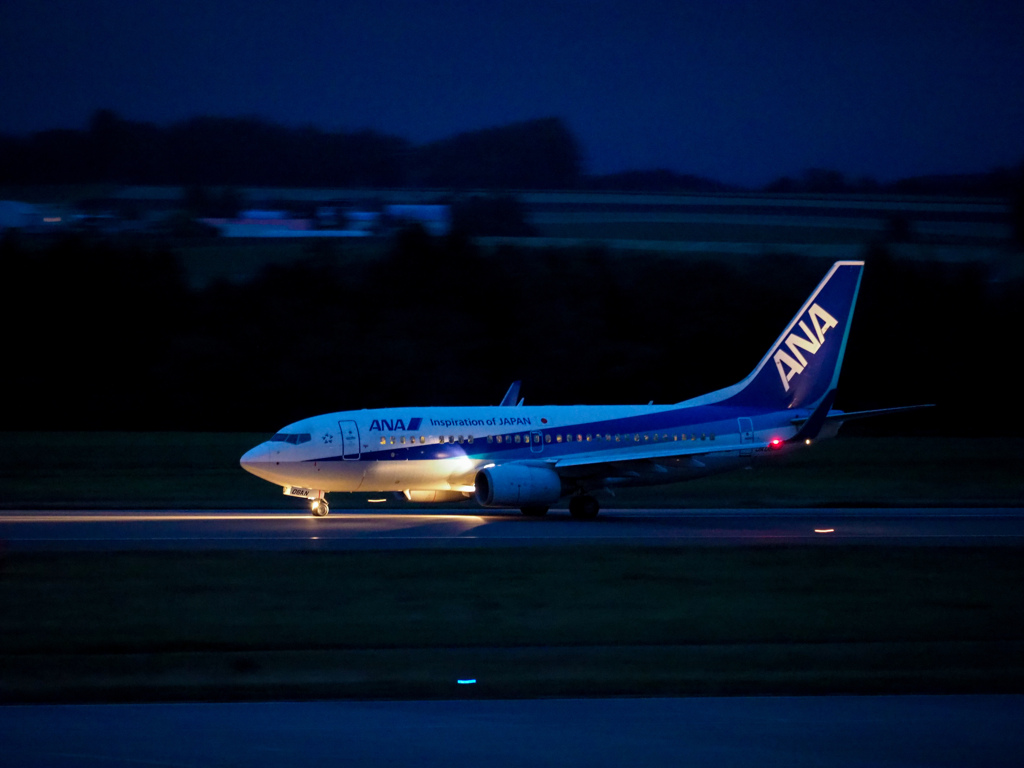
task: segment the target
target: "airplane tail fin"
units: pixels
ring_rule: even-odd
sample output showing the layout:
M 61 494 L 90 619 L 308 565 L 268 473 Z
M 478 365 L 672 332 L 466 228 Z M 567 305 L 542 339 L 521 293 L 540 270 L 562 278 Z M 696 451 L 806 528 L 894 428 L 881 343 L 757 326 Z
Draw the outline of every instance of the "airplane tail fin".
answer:
M 795 408 L 815 409 L 828 397 L 834 398 L 864 265 L 864 261 L 841 261 L 835 263 L 754 370 L 740 383 L 702 398 L 707 402 L 781 410 Z

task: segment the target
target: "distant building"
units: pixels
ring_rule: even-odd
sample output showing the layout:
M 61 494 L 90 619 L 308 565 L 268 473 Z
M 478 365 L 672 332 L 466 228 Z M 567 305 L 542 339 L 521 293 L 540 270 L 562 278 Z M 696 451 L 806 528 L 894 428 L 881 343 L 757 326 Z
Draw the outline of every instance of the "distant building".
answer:
M 244 211 L 236 219 L 212 218 L 199 219 L 204 223 L 214 227 L 225 237 L 275 238 L 280 237 L 364 237 L 387 234 L 402 226 L 415 223 L 422 225 L 432 236 L 447 235 L 451 229 L 450 207 L 446 205 L 388 204 L 377 210 L 361 210 L 341 205 L 323 205 L 313 209 L 311 217 L 300 217 L 283 210 L 252 209 Z
M 451 217 L 450 206 L 438 204 L 387 204 L 384 213 L 391 223 L 397 226 L 416 223 L 422 225 L 428 233 L 434 236 L 442 236 L 448 234 L 451 229 Z

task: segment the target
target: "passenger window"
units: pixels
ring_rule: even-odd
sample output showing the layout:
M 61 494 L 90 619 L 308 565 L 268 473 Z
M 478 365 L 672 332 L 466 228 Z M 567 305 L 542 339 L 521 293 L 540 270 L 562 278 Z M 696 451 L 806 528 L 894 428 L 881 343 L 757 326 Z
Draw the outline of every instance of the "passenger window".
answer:
M 583 440 L 583 435 L 581 434 L 577 434 L 576 437 L 576 441 L 578 442 L 582 442 Z
M 390 437 L 390 444 L 393 445 L 395 444 L 395 437 L 396 436 L 392 435 Z
M 545 443 L 550 444 L 551 442 L 551 438 L 550 434 L 545 434 L 544 439 L 545 437 Z
M 586 436 L 586 440 L 587 442 L 591 442 L 592 440 L 592 436 L 591 434 L 587 434 Z
M 493 443 L 493 437 L 489 435 L 487 437 L 487 441 L 489 444 Z
M 426 437 L 421 435 L 419 439 L 420 445 L 425 444 L 426 440 Z
M 453 435 L 449 435 L 448 438 L 448 442 L 451 443 L 455 443 L 455 436 Z
M 518 445 L 521 441 L 520 435 L 518 434 L 516 434 L 514 438 L 514 442 Z
M 401 436 L 400 438 L 400 442 L 402 445 L 406 444 L 406 440 L 405 436 Z
M 535 434 L 534 436 L 533 434 L 533 441 L 536 445 L 540 443 L 540 436 Z
M 634 440 L 635 442 L 639 442 L 640 441 L 640 437 L 639 433 L 635 433 L 634 436 Z
M 380 444 L 382 445 L 386 445 L 386 439 L 383 435 L 380 439 Z
M 471 435 L 467 437 L 467 442 L 470 444 L 472 444 L 474 440 L 474 439 L 472 435 Z
M 655 433 L 653 437 L 653 438 L 655 442 L 659 441 L 659 437 L 657 433 Z
M 496 438 L 497 443 L 500 444 L 503 442 L 503 438 L 501 435 L 497 435 Z
M 556 443 L 561 443 L 563 440 L 563 438 L 561 434 L 557 434 L 555 439 L 556 441 Z

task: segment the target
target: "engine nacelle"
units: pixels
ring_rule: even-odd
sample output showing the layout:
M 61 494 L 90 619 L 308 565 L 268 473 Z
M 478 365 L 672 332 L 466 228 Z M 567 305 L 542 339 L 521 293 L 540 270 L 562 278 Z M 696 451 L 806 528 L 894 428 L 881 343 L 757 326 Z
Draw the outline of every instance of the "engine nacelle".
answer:
M 561 481 L 557 473 L 547 468 L 511 464 L 483 469 L 477 473 L 475 480 L 475 495 L 478 502 L 485 507 L 507 507 L 538 506 L 554 504 L 563 494 Z

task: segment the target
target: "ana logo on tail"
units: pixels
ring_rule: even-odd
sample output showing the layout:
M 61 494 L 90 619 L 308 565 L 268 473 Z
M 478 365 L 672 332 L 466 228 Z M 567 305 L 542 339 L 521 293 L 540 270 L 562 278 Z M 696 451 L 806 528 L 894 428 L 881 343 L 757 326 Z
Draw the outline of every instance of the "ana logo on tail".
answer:
M 826 331 L 839 325 L 835 318 L 816 303 L 809 308 L 808 317 L 814 329 L 813 334 L 804 319 L 799 322 L 799 327 L 804 335 L 800 335 L 795 332 L 789 334 L 784 343 L 775 353 L 774 358 L 784 390 L 789 391 L 789 383 L 795 375 L 800 374 L 808 364 L 801 350 L 813 355 L 819 350 L 824 342 Z M 789 349 L 790 354 L 786 352 L 783 346 Z

